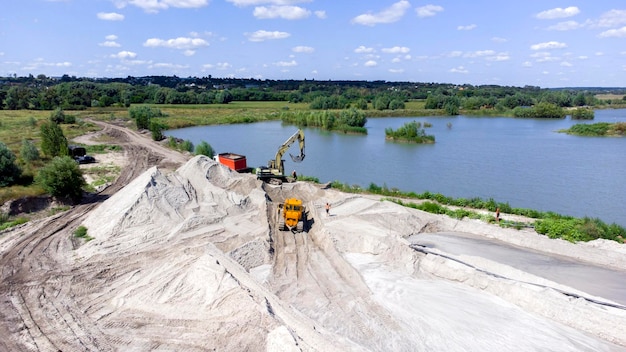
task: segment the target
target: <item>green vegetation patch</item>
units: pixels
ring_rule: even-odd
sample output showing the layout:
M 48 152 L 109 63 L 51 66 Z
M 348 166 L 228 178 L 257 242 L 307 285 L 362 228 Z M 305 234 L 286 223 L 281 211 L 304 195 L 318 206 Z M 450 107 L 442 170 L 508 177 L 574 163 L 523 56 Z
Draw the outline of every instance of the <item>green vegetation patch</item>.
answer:
M 7 229 L 18 225 L 23 224 L 29 221 L 27 218 L 21 217 L 16 218 L 11 220 L 8 215 L 4 213 L 0 213 L 0 231 L 6 230 Z
M 367 134 L 367 129 L 364 127 L 367 121 L 364 111 L 352 108 L 345 110 L 304 111 L 284 111 L 279 114 L 279 118 L 285 123 L 292 124 L 302 127 L 318 127 L 328 131 L 336 131 L 346 133 L 350 133 Z
M 595 137 L 600 136 L 624 136 L 626 132 L 626 123 L 622 122 L 620 123 L 616 123 L 598 122 L 600 123 L 588 124 L 577 124 L 569 128 L 570 129 L 559 130 L 559 132 L 565 133 L 573 135 L 584 136 L 591 136 Z
M 586 241 L 591 241 L 599 238 L 623 242 L 623 237 L 626 236 L 626 229 L 616 224 L 608 225 L 599 219 L 586 217 L 585 218 L 561 217 L 555 217 L 539 220 L 535 222 L 535 229 L 538 233 L 543 234 L 551 238 L 560 238 L 571 242 Z
M 427 135 L 424 128 L 422 128 L 422 124 L 420 122 L 412 121 L 405 124 L 396 130 L 389 128 L 385 129 L 386 140 L 395 141 L 414 143 L 427 144 L 431 144 L 435 142 L 435 137 L 432 135 Z M 432 125 L 424 123 L 424 127 L 429 127 Z
M 87 231 L 88 231 L 86 227 L 81 225 L 73 232 L 74 237 L 83 239 L 87 242 L 88 242 L 94 239 L 94 238 L 88 235 Z

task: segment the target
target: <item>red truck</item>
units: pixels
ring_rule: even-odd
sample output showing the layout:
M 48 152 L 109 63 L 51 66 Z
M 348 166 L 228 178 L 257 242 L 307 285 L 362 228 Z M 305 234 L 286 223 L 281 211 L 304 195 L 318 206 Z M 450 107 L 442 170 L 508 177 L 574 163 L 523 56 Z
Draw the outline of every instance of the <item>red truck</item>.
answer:
M 243 172 L 248 170 L 246 158 L 245 156 L 233 153 L 221 153 L 214 156 L 214 160 L 226 166 L 235 171 L 239 172 Z

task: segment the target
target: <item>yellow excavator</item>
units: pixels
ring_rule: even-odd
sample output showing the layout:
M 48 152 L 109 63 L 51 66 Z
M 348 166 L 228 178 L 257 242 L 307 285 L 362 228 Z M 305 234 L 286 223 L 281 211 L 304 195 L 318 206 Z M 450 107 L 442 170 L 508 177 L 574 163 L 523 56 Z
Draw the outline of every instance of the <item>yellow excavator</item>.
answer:
M 295 156 L 290 154 L 291 157 L 294 162 L 302 162 L 305 156 L 304 152 L 305 148 L 305 140 L 304 133 L 300 128 L 295 133 L 280 146 L 273 160 L 269 160 L 267 167 L 261 167 L 257 169 L 257 179 L 274 184 L 280 184 L 288 179 L 284 172 L 284 163 L 283 156 L 295 141 L 299 141 L 300 155 Z
M 281 231 L 285 231 L 289 230 L 293 232 L 303 232 L 305 224 L 307 220 L 306 209 L 301 200 L 296 198 L 287 198 L 284 203 L 278 205 L 278 229 Z

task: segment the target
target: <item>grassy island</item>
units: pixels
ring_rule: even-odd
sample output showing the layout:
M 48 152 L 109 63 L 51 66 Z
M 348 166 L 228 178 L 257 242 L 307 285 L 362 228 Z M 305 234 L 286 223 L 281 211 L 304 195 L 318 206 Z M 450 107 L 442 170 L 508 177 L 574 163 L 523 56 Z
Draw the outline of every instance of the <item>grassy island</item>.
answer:
M 601 122 L 600 123 L 588 124 L 578 124 L 574 125 L 568 129 L 559 130 L 559 132 L 573 135 L 582 136 L 591 136 L 595 137 L 600 136 L 624 136 L 626 133 L 626 122 L 615 123 L 611 123 Z
M 389 128 L 385 129 L 386 140 L 404 142 L 413 143 L 430 144 L 435 143 L 435 137 L 432 135 L 427 135 L 424 128 L 422 128 L 422 124 L 416 121 L 412 121 L 404 124 L 404 125 L 396 130 Z M 430 125 L 425 122 L 424 127 L 430 127 Z

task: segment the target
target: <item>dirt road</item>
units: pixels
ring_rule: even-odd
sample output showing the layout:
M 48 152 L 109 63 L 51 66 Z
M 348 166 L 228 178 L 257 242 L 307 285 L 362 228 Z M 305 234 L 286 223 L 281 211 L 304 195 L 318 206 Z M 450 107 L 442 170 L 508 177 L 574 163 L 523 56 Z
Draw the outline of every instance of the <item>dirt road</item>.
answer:
M 114 183 L 99 194 L 87 197 L 82 203 L 65 212 L 40 220 L 34 221 L 2 234 L 0 262 L 0 351 L 38 350 L 42 351 L 63 350 L 110 350 L 110 344 L 105 342 L 101 333 L 83 318 L 83 308 L 78 306 L 72 299 L 76 291 L 88 290 L 91 283 L 82 279 L 84 268 L 75 268 L 68 262 L 77 243 L 70 234 L 88 213 L 106 199 L 117 192 L 131 181 L 154 165 L 160 165 L 171 168 L 180 166 L 187 160 L 183 155 L 163 147 L 132 130 L 101 122 L 95 122 L 103 127 L 102 133 L 110 137 L 113 142 L 122 146 L 126 157 L 131 160 Z

